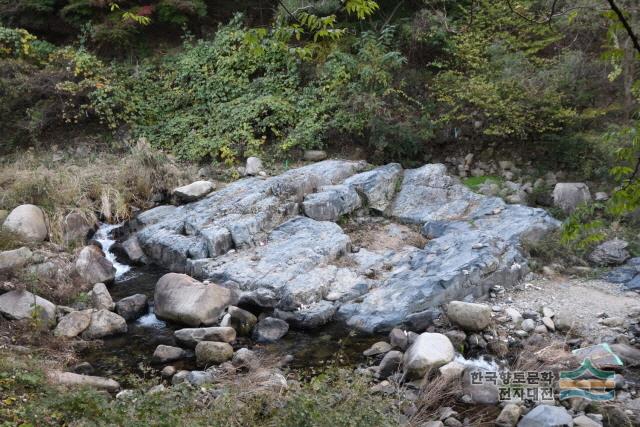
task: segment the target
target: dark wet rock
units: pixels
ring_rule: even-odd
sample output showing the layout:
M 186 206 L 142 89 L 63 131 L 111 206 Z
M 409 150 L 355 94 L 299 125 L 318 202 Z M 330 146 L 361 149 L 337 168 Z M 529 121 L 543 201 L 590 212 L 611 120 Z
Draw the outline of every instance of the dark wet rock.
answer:
M 234 306 L 229 306 L 227 309 L 227 313 L 224 317 L 221 326 L 228 326 L 234 328 L 238 335 L 245 336 L 250 335 L 252 330 L 258 321 L 255 315 L 250 312 Z
M 406 332 L 397 328 L 393 328 L 389 334 L 389 342 L 393 348 L 397 348 L 403 351 L 407 348 L 408 344 L 408 336 Z
M 378 378 L 383 380 L 394 374 L 399 371 L 403 358 L 403 353 L 399 351 L 393 350 L 385 354 L 380 363 L 378 367 Z
M 185 346 L 193 348 L 201 341 L 213 341 L 230 343 L 236 340 L 236 332 L 233 328 L 221 326 L 222 327 L 192 328 L 188 328 L 177 330 L 173 333 L 176 341 Z
M 324 300 L 317 303 L 302 307 L 294 311 L 284 311 L 277 309 L 274 310 L 273 317 L 275 317 L 284 320 L 292 326 L 296 328 L 305 329 L 314 329 L 330 322 L 336 313 L 337 307 L 334 303 Z
M 126 320 L 128 321 L 135 320 L 148 312 L 148 299 L 146 295 L 142 294 L 135 294 L 128 297 L 126 297 L 118 301 L 115 306 L 116 312 Z
M 155 350 L 152 357 L 152 362 L 159 364 L 171 362 L 179 360 L 187 357 L 188 353 L 183 349 L 179 347 L 170 346 L 166 345 L 159 345 Z
M 527 413 L 520 421 L 517 426 L 520 427 L 573 427 L 573 419 L 564 407 L 547 405 L 539 405 Z
M 233 291 L 215 284 L 204 284 L 184 274 L 168 273 L 161 277 L 157 282 L 154 295 L 155 311 L 158 318 L 165 319 L 190 326 L 211 325 L 215 323 L 220 315 L 227 306 L 236 302 L 236 297 Z
M 288 323 L 280 319 L 269 317 L 266 318 L 258 322 L 253 331 L 253 339 L 257 342 L 273 342 L 278 340 L 288 333 L 289 327 Z
M 138 265 L 146 262 L 147 260 L 145 255 L 135 235 L 127 239 L 123 242 L 114 244 L 111 249 L 114 253 L 127 259 L 129 263 Z

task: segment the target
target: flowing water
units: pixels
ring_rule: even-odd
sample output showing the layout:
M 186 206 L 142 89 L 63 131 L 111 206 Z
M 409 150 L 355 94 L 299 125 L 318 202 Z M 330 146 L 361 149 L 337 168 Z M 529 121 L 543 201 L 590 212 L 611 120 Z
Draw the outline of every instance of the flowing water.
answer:
M 104 224 L 100 227 L 93 238 L 101 244 L 107 257 L 113 264 L 116 269 L 115 282 L 108 287 L 114 301 L 135 294 L 145 294 L 151 303 L 149 313 L 138 319 L 128 323 L 128 332 L 122 335 L 105 338 L 99 346 L 89 348 L 81 354 L 82 360 L 90 363 L 95 369 L 95 374 L 123 380 L 128 374 L 142 372 L 142 367 L 151 365 L 151 357 L 156 347 L 161 344 L 176 345 L 173 335 L 174 331 L 184 326 L 169 323 L 158 319 L 153 313 L 153 296 L 156 282 L 167 271 L 157 266 L 147 266 L 139 267 L 127 265 L 118 260 L 110 250 L 115 241 L 111 235 L 120 226 Z M 312 331 L 300 331 L 292 330 L 280 341 L 269 344 L 256 344 L 246 337 L 238 337 L 235 348 L 247 347 L 272 357 L 290 355 L 294 356 L 291 367 L 302 369 L 308 369 L 312 371 L 329 363 L 345 366 L 353 366 L 365 360 L 361 353 L 380 337 L 363 336 L 355 335 L 341 325 L 334 324 Z M 195 369 L 194 358 L 190 358 L 171 365 L 186 369 Z

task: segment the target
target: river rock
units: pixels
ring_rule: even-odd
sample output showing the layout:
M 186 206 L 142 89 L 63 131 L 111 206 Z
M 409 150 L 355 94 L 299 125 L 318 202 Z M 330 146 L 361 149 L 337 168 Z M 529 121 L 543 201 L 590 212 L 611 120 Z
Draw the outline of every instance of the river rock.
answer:
M 197 362 L 199 366 L 205 366 L 213 364 L 220 364 L 233 358 L 233 348 L 227 343 L 207 341 L 201 341 L 196 346 L 195 350 Z
M 120 316 L 107 310 L 99 310 L 92 312 L 90 325 L 82 334 L 83 338 L 88 340 L 102 338 L 108 336 L 119 334 L 127 332 L 127 327 L 126 320 Z
M 89 234 L 97 229 L 95 222 L 88 220 L 85 216 L 78 212 L 71 212 L 65 216 L 62 226 L 63 230 L 63 238 L 66 244 L 76 243 L 84 244 Z
M 628 242 L 617 238 L 605 242 L 597 246 L 589 256 L 590 261 L 598 265 L 605 266 L 618 265 L 623 264 L 626 260 L 630 258 L 630 254 L 627 250 Z
M 521 313 L 516 309 L 512 307 L 507 307 L 509 308 L 505 309 L 505 313 L 514 324 L 514 325 L 518 326 L 522 323 L 523 319 L 523 317 Z
M 54 324 L 56 320 L 56 305 L 47 300 L 24 290 L 14 290 L 0 295 L 0 313 L 9 319 L 16 320 L 31 319 L 35 316 L 50 324 Z
M 161 277 L 156 284 L 154 297 L 156 317 L 192 326 L 207 325 L 214 324 L 225 308 L 236 301 L 235 292 L 214 284 L 204 284 L 184 274 L 168 273 Z
M 46 240 L 48 236 L 48 231 L 44 212 L 37 206 L 29 204 L 24 204 L 13 209 L 2 224 L 3 229 L 18 236 L 22 240 L 26 242 L 40 242 Z
M 378 379 L 384 380 L 399 371 L 403 358 L 403 353 L 396 350 L 392 350 L 385 354 L 380 363 L 378 367 L 377 373 Z
M 269 317 L 266 318 L 258 322 L 253 331 L 253 338 L 255 341 L 260 343 L 265 342 L 273 342 L 278 340 L 288 333 L 289 327 L 288 323 L 280 319 Z
M 201 341 L 211 341 L 231 343 L 236 340 L 236 332 L 232 327 L 220 327 L 194 328 L 187 328 L 174 331 L 174 338 L 182 345 L 193 348 Z
M 52 371 L 46 373 L 48 379 L 53 383 L 65 386 L 78 387 L 89 387 L 107 391 L 113 393 L 120 389 L 119 383 L 111 379 L 96 376 L 82 375 L 70 372 Z
M 465 369 L 464 365 L 456 361 L 452 361 L 444 365 L 439 368 L 439 372 L 442 377 L 450 381 L 455 380 L 461 378 L 464 373 Z
M 318 221 L 336 221 L 341 217 L 352 212 L 361 206 L 361 200 L 354 188 L 345 185 L 324 186 L 318 192 L 310 194 L 306 197 L 303 203 L 303 208 L 305 215 Z
M 398 328 L 393 328 L 389 334 L 389 342 L 393 348 L 397 348 L 403 351 L 407 348 L 408 344 L 408 337 L 406 332 Z
M 159 345 L 155 350 L 152 357 L 152 362 L 159 364 L 166 363 L 182 359 L 187 357 L 188 353 L 183 349 L 179 347 L 170 346 L 166 345 Z
M 536 324 L 534 320 L 532 319 L 524 319 L 526 320 L 522 321 L 521 326 L 522 330 L 526 332 L 530 332 L 534 330 L 536 326 Z
M 257 322 L 256 316 L 249 312 L 235 306 L 229 306 L 227 309 L 227 314 L 220 326 L 228 326 L 234 328 L 238 335 L 245 336 L 250 335 L 253 328 Z M 221 339 L 216 341 L 222 341 Z
M 482 304 L 468 303 L 460 301 L 451 301 L 447 307 L 447 316 L 451 322 L 466 331 L 480 331 L 486 328 L 491 322 L 491 309 L 488 305 Z
M 485 382 L 481 384 L 473 384 L 472 380 L 471 380 L 473 372 L 482 372 L 484 376 L 484 371 L 486 370 L 474 367 L 468 367 L 465 371 L 462 378 L 463 387 L 463 391 L 465 395 L 469 396 L 471 402 L 475 404 L 484 405 L 496 405 L 500 400 L 500 393 L 498 385 L 489 382 Z
M 0 252 L 0 271 L 5 270 L 14 270 L 22 267 L 26 265 L 32 259 L 33 253 L 28 247 L 22 247 L 17 249 L 6 251 Z
M 437 369 L 442 366 L 452 361 L 454 357 L 454 351 L 453 346 L 448 338 L 444 335 L 437 333 L 422 333 L 410 347 L 404 355 L 403 364 L 406 378 L 420 378 L 424 377 L 426 373 L 433 369 Z
M 243 368 L 249 370 L 254 370 L 260 368 L 260 362 L 256 354 L 252 351 L 246 348 L 242 348 L 237 351 L 233 354 L 232 362 L 233 366 L 239 369 Z
M 76 270 L 81 277 L 89 284 L 104 283 L 112 282 L 115 277 L 116 270 L 112 264 L 104 255 L 101 249 L 96 246 L 90 245 L 82 249 L 76 261 Z
M 292 326 L 299 329 L 314 329 L 319 327 L 328 323 L 333 319 L 337 309 L 336 305 L 329 301 L 323 300 L 316 303 L 301 307 L 298 310 L 292 311 L 281 310 L 276 308 L 273 313 L 272 317 L 278 318 L 285 321 Z
M 116 307 L 109 292 L 105 284 L 103 283 L 96 283 L 93 288 L 91 292 L 91 297 L 92 305 L 95 309 L 100 310 L 112 310 Z
M 363 355 L 367 357 L 375 356 L 389 352 L 392 348 L 391 344 L 384 341 L 380 341 L 375 343 L 369 348 L 363 352 Z
M 357 177 L 368 166 L 363 162 L 328 160 L 290 170 L 276 177 L 240 179 L 198 201 L 173 208 L 153 209 L 140 215 L 125 228 L 136 233 L 141 246 L 150 260 L 175 272 L 183 272 L 202 280 L 206 279 L 238 291 L 239 303 L 275 311 L 293 325 L 299 319 L 319 326 L 327 317 L 346 323 L 347 327 L 367 332 L 387 332 L 395 327 L 411 330 L 425 330 L 440 313 L 439 306 L 449 301 L 484 296 L 495 285 L 507 286 L 522 279 L 528 272 L 527 262 L 521 250 L 522 240 L 537 240 L 560 224 L 541 209 L 505 204 L 503 200 L 474 193 L 448 174 L 444 165 L 428 165 L 396 175 L 402 182 L 391 186 L 385 169 Z M 380 201 L 389 200 L 385 214 L 391 228 L 403 223 L 421 228 L 428 220 L 455 223 L 455 227 L 444 227 L 441 235 L 424 243 L 402 242 L 392 249 L 365 245 L 353 251 L 350 236 L 335 223 L 300 216 L 304 200 L 326 186 L 351 187 L 363 201 L 368 194 L 386 194 Z M 366 233 L 379 218 L 359 217 L 352 219 Z M 387 229 L 375 229 L 377 240 L 386 244 L 397 240 Z M 394 174 L 398 167 L 391 166 L 389 170 Z
M 257 175 L 264 170 L 263 165 L 261 159 L 260 159 L 256 157 L 249 157 L 246 161 L 245 171 L 245 175 L 252 176 Z
M 327 152 L 323 150 L 305 150 L 303 154 L 303 158 L 305 161 L 309 161 L 316 162 L 324 160 L 328 157 Z
M 512 403 L 508 403 L 502 410 L 496 420 L 495 425 L 497 427 L 516 427 L 516 426 L 521 415 L 521 408 L 519 405 Z
M 557 183 L 552 194 L 554 205 L 555 206 L 563 210 L 566 214 L 570 214 L 579 206 L 591 201 L 591 197 L 589 189 L 587 185 L 583 183 Z
M 176 188 L 172 192 L 177 199 L 182 202 L 191 202 L 196 201 L 204 197 L 215 189 L 215 185 L 210 181 L 197 181 L 190 184 Z
M 147 313 L 148 309 L 148 299 L 146 295 L 142 294 L 135 294 L 128 297 L 126 297 L 118 301 L 115 305 L 116 312 L 126 320 L 129 321 L 137 319 Z
M 120 244 L 121 251 L 131 263 L 136 264 L 140 264 L 145 262 L 146 258 L 144 253 L 135 235 L 126 240 Z
M 62 337 L 71 338 L 78 336 L 89 327 L 91 320 L 92 310 L 85 310 L 81 311 L 75 311 L 68 314 L 61 319 L 54 330 L 54 335 Z
M 517 425 L 519 427 L 573 427 L 573 419 L 566 409 L 560 406 L 543 405 L 539 405 L 527 413 L 520 421 Z

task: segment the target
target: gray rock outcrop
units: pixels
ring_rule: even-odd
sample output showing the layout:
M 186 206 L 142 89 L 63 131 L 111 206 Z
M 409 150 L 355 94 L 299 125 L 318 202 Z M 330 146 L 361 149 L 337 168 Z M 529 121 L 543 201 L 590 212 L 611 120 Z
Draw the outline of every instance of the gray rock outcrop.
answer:
M 537 240 L 560 224 L 543 210 L 505 203 L 502 199 L 475 193 L 447 174 L 445 166 L 434 164 L 403 171 L 399 165 L 392 164 L 365 171 L 366 162 L 328 160 L 291 170 L 271 178 L 253 177 L 239 180 L 195 202 L 178 207 L 161 206 L 141 214 L 127 225 L 130 234 L 135 234 L 145 255 L 151 260 L 175 272 L 185 272 L 194 277 L 237 292 L 240 304 L 273 310 L 273 317 L 285 320 L 294 327 L 313 328 L 337 319 L 356 329 L 371 332 L 390 330 L 396 326 L 414 330 L 424 330 L 439 312 L 437 307 L 450 301 L 483 296 L 495 285 L 512 285 L 529 272 L 521 247 L 522 240 Z M 355 213 L 356 226 L 343 230 L 335 221 L 345 213 Z M 323 217 L 312 213 L 311 205 L 318 201 L 334 207 L 329 216 Z M 419 237 L 410 239 L 391 232 L 397 227 L 404 227 Z M 359 238 L 357 249 L 353 244 L 353 228 L 358 228 Z M 383 218 L 366 216 L 367 209 L 384 214 Z M 428 230 L 427 241 L 413 230 Z M 383 220 L 389 227 L 376 227 Z

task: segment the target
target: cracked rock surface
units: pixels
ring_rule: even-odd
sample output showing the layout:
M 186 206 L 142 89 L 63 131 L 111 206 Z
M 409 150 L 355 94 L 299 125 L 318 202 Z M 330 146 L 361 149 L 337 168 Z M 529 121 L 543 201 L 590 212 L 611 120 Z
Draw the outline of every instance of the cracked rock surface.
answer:
M 529 271 L 521 249 L 523 239 L 536 240 L 560 224 L 543 210 L 505 203 L 502 199 L 476 194 L 447 173 L 444 165 L 434 164 L 404 171 L 397 163 L 374 168 L 363 162 L 328 160 L 288 171 L 276 177 L 242 179 L 198 201 L 180 206 L 161 206 L 141 214 L 128 224 L 129 233 L 135 233 L 143 251 L 150 260 L 175 272 L 184 272 L 198 279 L 210 281 L 238 292 L 240 304 L 256 305 L 272 311 L 274 316 L 296 327 L 313 328 L 333 320 L 339 320 L 356 329 L 371 332 L 385 331 L 397 326 L 419 328 L 429 324 L 441 305 L 449 301 L 482 296 L 494 285 L 510 286 Z

